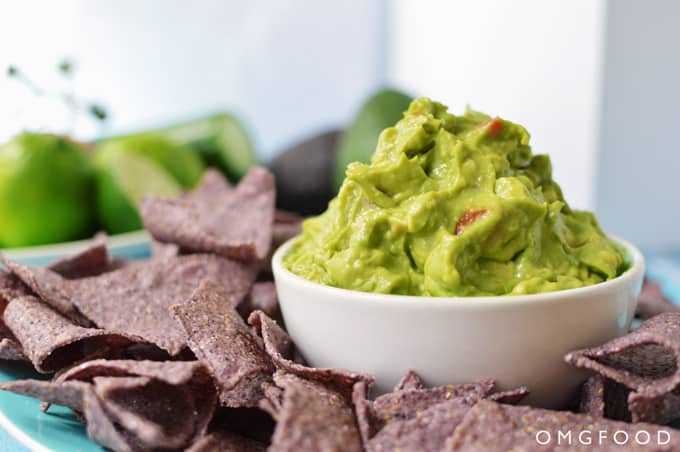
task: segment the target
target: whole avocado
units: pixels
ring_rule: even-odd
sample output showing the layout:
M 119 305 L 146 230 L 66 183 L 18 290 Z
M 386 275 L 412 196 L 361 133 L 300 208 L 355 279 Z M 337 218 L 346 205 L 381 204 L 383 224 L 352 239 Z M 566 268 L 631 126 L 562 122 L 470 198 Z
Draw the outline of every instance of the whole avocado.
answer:
M 368 163 L 376 147 L 380 133 L 386 128 L 394 124 L 402 117 L 402 113 L 408 108 L 412 98 L 405 93 L 392 89 L 383 89 L 366 100 L 347 130 L 342 135 L 336 155 L 334 181 L 335 190 L 338 190 L 345 178 L 345 170 L 350 163 L 355 162 Z
M 66 241 L 82 238 L 93 232 L 95 225 L 93 194 L 94 176 L 92 163 L 82 148 L 76 143 L 63 136 L 44 133 L 24 132 L 0 147 L 0 247 L 24 247 Z

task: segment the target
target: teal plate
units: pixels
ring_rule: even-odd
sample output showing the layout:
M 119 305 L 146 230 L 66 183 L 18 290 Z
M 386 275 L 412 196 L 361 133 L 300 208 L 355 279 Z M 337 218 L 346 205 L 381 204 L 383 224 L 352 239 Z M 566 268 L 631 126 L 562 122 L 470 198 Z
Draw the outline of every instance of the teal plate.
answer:
M 89 439 L 85 431 L 84 424 L 78 420 L 72 410 L 58 406 L 51 406 L 47 413 L 43 413 L 39 408 L 40 402 L 36 399 L 11 393 L 4 391 L 0 391 L 0 427 L 5 429 L 12 437 L 32 451 L 43 452 L 69 452 L 73 451 L 84 452 L 95 451 L 100 452 L 104 450 Z M 46 379 L 45 375 L 37 374 L 30 365 L 23 363 L 0 362 L 0 381 L 9 381 L 27 378 L 35 378 Z
M 26 265 L 43 266 L 48 264 L 61 257 L 75 253 L 85 248 L 91 243 L 91 239 L 77 241 L 23 248 L 14 248 L 0 249 L 0 252 L 6 256 L 9 260 Z M 122 257 L 130 259 L 140 259 L 150 256 L 150 239 L 147 231 L 134 231 L 134 232 L 112 235 L 107 238 L 107 242 L 110 254 L 115 257 Z
M 0 390 L 0 429 L 5 429 L 0 434 L 0 450 L 21 450 L 18 444 L 13 446 L 5 443 L 8 435 L 30 450 L 41 452 L 84 452 L 95 451 L 99 452 L 104 450 L 89 439 L 84 426 L 70 409 L 52 405 L 46 414 L 39 410 L 40 401 L 30 397 L 18 395 Z M 0 250 L 11 260 L 30 265 L 45 265 L 63 256 L 75 253 L 87 246 L 91 240 L 81 241 L 27 248 Z M 148 234 L 144 231 L 108 236 L 109 251 L 112 256 L 133 259 L 140 259 L 150 256 L 150 242 Z M 49 377 L 35 372 L 31 366 L 24 363 L 0 361 L 0 381 L 9 381 L 26 378 L 45 379 Z

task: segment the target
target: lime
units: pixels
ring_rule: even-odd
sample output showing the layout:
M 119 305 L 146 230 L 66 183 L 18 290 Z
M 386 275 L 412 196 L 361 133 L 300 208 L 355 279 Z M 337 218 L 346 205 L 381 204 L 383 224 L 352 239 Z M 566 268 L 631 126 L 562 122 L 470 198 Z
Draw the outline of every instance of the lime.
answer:
M 401 92 L 391 89 L 383 89 L 365 101 L 352 123 L 342 136 L 336 156 L 334 183 L 337 191 L 345 177 L 345 170 L 348 164 L 355 161 L 368 163 L 376 147 L 380 133 L 386 128 L 392 126 L 402 117 L 402 113 L 407 110 L 411 101 L 411 97 Z
M 145 157 L 159 164 L 184 188 L 192 188 L 199 182 L 204 169 L 202 161 L 191 148 L 177 143 L 159 134 L 152 132 L 146 132 L 103 141 L 97 148 L 96 160 L 99 166 L 106 167 L 113 157 L 123 154 L 133 154 Z
M 0 247 L 16 247 L 37 245 L 71 240 L 85 237 L 94 230 L 93 169 L 89 158 L 77 144 L 64 137 L 50 134 L 25 132 L 0 147 Z
M 148 158 L 131 153 L 118 153 L 107 158 L 105 165 L 97 165 L 97 202 L 100 221 L 110 233 L 121 233 L 143 228 L 138 212 L 140 201 L 144 195 L 155 195 L 169 197 L 176 197 L 181 191 L 181 186 L 163 166 Z
M 180 144 L 189 146 L 197 151 L 208 165 L 218 167 L 233 182 L 237 182 L 253 165 L 257 164 L 257 160 L 252 142 L 245 127 L 235 116 L 225 113 L 222 113 L 174 125 L 158 131 L 158 133 Z

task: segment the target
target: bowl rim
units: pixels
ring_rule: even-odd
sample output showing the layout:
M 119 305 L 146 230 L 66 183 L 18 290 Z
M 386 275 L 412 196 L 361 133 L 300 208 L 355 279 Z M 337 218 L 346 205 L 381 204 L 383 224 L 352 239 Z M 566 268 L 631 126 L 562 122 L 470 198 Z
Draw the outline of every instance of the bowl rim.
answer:
M 283 279 L 287 280 L 292 284 L 306 287 L 311 290 L 316 290 L 339 296 L 350 297 L 355 300 L 369 300 L 373 303 L 406 303 L 411 306 L 422 306 L 426 304 L 433 306 L 446 306 L 455 305 L 459 307 L 464 306 L 476 308 L 501 305 L 506 306 L 517 306 L 552 301 L 557 302 L 585 295 L 595 296 L 603 292 L 630 284 L 644 275 L 645 263 L 643 255 L 637 247 L 622 239 L 611 235 L 607 236 L 623 247 L 631 258 L 632 264 L 625 272 L 613 279 L 588 286 L 534 294 L 456 297 L 438 297 L 430 296 L 389 294 L 366 292 L 329 286 L 312 281 L 295 274 L 283 266 L 282 261 L 284 255 L 302 235 L 298 235 L 284 242 L 274 253 L 272 259 L 272 269 L 276 283 Z

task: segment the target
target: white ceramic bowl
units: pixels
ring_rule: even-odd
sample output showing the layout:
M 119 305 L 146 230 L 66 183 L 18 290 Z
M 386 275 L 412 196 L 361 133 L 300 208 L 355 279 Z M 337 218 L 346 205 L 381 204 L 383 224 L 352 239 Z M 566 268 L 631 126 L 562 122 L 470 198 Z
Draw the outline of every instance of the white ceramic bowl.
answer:
M 310 364 L 319 367 L 337 367 L 373 374 L 376 378 L 374 393 L 388 392 L 408 369 L 414 369 L 431 385 L 472 382 L 484 378 L 495 379 L 500 390 L 525 385 L 531 392 L 525 403 L 550 408 L 563 407 L 576 394 L 579 385 L 588 375 L 564 363 L 563 356 L 570 351 L 600 344 L 627 332 L 634 314 L 644 272 L 644 261 L 640 251 L 626 242 L 618 240 L 626 249 L 631 263 L 629 270 L 615 279 L 588 287 L 523 296 L 465 297 L 445 298 L 375 294 L 336 288 L 315 283 L 293 274 L 282 266 L 282 258 L 292 245 L 293 239 L 279 248 L 273 258 L 273 271 L 283 317 L 290 335 Z

